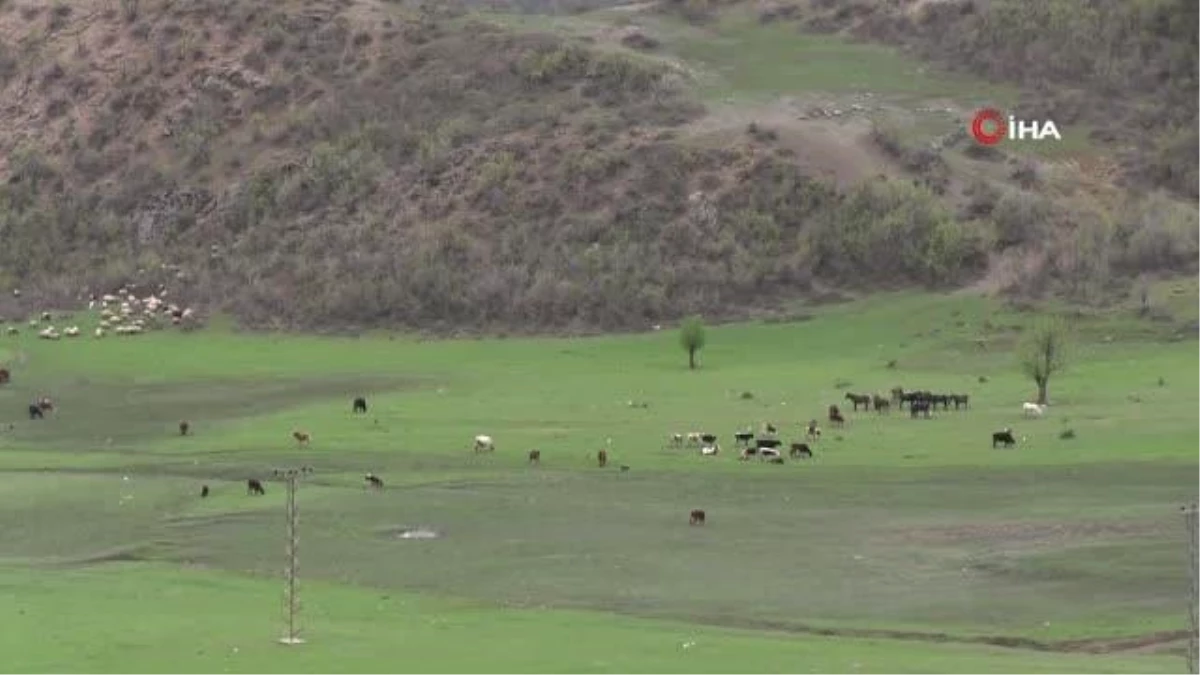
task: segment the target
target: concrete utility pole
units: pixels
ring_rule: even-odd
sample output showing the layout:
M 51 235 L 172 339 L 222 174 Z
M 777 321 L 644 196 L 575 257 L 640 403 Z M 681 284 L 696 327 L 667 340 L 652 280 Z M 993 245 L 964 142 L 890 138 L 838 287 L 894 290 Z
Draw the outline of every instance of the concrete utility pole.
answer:
M 298 592 L 298 513 L 296 499 L 296 493 L 299 479 L 303 475 L 311 472 L 311 468 L 303 467 L 298 469 L 275 470 L 274 475 L 285 480 L 287 492 L 286 502 L 287 524 L 286 552 L 287 562 L 285 569 L 285 608 L 287 623 L 287 634 L 279 641 L 286 645 L 301 645 L 306 641 L 299 637 L 297 619 L 300 606 Z
M 1198 626 L 1198 613 L 1200 613 L 1200 578 L 1200 554 L 1198 554 L 1198 539 L 1200 539 L 1200 526 L 1197 515 L 1197 505 L 1193 504 L 1182 508 L 1188 533 L 1189 587 L 1188 609 L 1190 634 L 1188 638 L 1186 654 L 1189 673 L 1200 673 L 1200 626 Z

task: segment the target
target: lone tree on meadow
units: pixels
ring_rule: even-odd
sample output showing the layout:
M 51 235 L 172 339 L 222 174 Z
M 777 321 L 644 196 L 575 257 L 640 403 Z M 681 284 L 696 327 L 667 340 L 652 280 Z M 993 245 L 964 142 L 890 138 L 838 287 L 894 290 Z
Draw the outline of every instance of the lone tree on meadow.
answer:
M 680 330 L 680 345 L 688 352 L 690 369 L 696 369 L 696 353 L 704 347 L 706 338 L 704 325 L 699 317 L 689 317 L 683 321 Z
M 1025 337 L 1020 345 L 1019 356 L 1022 369 L 1036 383 L 1038 390 L 1037 404 L 1042 405 L 1048 403 L 1047 391 L 1050 377 L 1066 368 L 1067 331 L 1064 324 L 1057 320 L 1048 320 L 1035 326 Z

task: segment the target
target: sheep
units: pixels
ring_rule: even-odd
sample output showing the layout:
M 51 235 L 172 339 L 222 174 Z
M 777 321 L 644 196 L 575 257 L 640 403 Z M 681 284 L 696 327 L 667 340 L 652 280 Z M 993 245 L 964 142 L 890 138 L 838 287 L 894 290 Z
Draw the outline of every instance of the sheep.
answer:
M 1023 405 L 1023 411 L 1026 417 L 1041 417 L 1045 411 L 1046 406 L 1037 404 L 1038 403 L 1025 402 Z
M 474 450 L 476 453 L 483 452 L 490 452 L 495 450 L 493 438 L 487 435 L 477 435 L 474 439 Z

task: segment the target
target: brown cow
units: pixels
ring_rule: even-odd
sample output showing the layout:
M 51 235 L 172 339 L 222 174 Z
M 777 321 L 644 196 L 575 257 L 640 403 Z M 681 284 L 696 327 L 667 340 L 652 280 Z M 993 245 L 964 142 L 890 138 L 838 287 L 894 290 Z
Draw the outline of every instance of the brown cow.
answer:
M 540 464 L 540 459 L 541 455 L 540 450 L 534 449 L 529 451 L 528 460 L 530 464 Z
M 0 384 L 4 384 L 9 382 L 11 378 L 11 374 L 8 369 L 0 368 Z
M 41 397 L 37 403 L 38 407 L 44 412 L 54 411 L 54 404 L 52 400 L 48 397 Z
M 698 509 L 693 509 L 690 513 L 689 525 L 703 525 L 706 521 L 706 515 L 704 510 Z
M 297 430 L 292 432 L 292 437 L 296 440 L 299 445 L 307 445 L 310 440 L 310 436 L 308 433 Z
M 383 481 L 372 473 L 368 473 L 365 477 L 367 487 L 375 489 L 382 489 L 384 486 Z
M 599 450 L 597 457 L 598 459 L 598 467 L 603 468 L 607 465 L 608 457 L 608 452 L 604 449 Z
M 181 436 L 184 436 L 188 435 L 190 427 L 189 423 L 185 420 L 179 422 L 179 431 Z
M 202 485 L 201 498 L 206 498 L 209 496 L 210 492 L 209 486 L 206 484 Z

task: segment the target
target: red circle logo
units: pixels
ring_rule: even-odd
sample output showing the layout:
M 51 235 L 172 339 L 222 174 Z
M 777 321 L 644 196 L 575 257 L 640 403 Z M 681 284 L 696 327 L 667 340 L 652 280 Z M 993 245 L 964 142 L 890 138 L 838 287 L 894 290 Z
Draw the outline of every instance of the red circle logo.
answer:
M 983 145 L 990 146 L 997 144 L 1007 136 L 1007 125 L 1005 117 L 1000 111 L 992 108 L 986 108 L 977 112 L 971 123 L 971 133 L 977 142 Z M 991 122 L 992 131 L 988 131 L 984 126 Z

